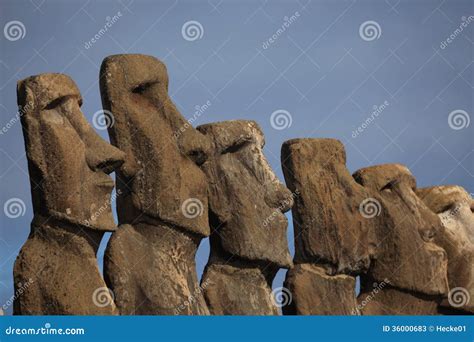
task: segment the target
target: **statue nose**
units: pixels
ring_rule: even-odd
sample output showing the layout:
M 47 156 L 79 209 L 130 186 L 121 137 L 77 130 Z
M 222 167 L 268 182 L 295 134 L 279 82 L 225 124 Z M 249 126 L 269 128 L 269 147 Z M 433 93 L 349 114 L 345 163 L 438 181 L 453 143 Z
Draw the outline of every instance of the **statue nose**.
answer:
M 289 189 L 286 188 L 286 186 L 279 182 L 273 182 L 270 187 L 266 194 L 266 201 L 269 206 L 273 208 L 277 208 L 279 210 L 283 213 L 287 212 L 293 206 L 294 202 L 293 193 L 291 193 Z
M 125 155 L 122 151 L 103 140 L 98 136 L 92 139 L 93 146 L 87 149 L 87 162 L 90 168 L 95 171 L 101 171 L 107 174 L 109 174 L 113 172 L 123 164 L 125 159 Z

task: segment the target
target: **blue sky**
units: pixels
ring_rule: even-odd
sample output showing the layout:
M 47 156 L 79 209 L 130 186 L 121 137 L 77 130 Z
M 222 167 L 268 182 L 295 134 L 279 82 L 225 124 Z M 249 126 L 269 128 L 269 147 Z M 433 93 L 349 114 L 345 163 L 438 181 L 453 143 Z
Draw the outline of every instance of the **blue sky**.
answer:
M 437 184 L 459 184 L 474 193 L 473 123 L 469 125 L 473 110 L 474 67 L 473 63 L 474 23 L 474 4 L 469 1 L 307 1 L 129 1 L 89 1 L 1 0 L 0 5 L 0 24 L 4 29 L 0 41 L 0 125 L 2 129 L 0 154 L 1 206 L 14 197 L 25 203 L 25 209 L 18 218 L 7 217 L 5 210 L 0 210 L 0 303 L 4 304 L 13 293 L 12 266 L 19 249 L 27 237 L 32 216 L 30 189 L 20 123 L 8 124 L 16 114 L 16 81 L 31 75 L 47 72 L 61 72 L 69 75 L 76 81 L 84 98 L 83 111 L 89 122 L 101 106 L 98 84 L 99 68 L 103 58 L 111 54 L 140 53 L 156 56 L 167 64 L 170 78 L 170 95 L 184 116 L 190 119 L 198 106 L 211 103 L 193 124 L 235 119 L 250 119 L 258 122 L 266 135 L 265 154 L 281 180 L 280 147 L 285 140 L 298 137 L 330 137 L 342 140 L 346 147 L 350 172 L 369 165 L 396 162 L 406 164 L 412 171 L 421 187 Z M 208 244 L 206 240 L 199 249 L 197 260 L 199 273 L 207 262 Z M 288 230 L 290 248 L 293 253 L 293 231 L 291 223 Z M 274 112 L 292 120 L 271 121 Z M 281 286 L 285 272 L 280 272 L 273 286 Z M 384 109 L 374 117 L 372 109 L 386 103 Z M 197 36 L 182 28 L 190 25 L 196 28 Z M 365 127 L 361 125 L 370 117 L 376 118 Z M 106 131 L 97 131 L 108 140 Z M 109 23 L 106 33 L 99 33 Z M 360 126 L 359 135 L 352 134 Z

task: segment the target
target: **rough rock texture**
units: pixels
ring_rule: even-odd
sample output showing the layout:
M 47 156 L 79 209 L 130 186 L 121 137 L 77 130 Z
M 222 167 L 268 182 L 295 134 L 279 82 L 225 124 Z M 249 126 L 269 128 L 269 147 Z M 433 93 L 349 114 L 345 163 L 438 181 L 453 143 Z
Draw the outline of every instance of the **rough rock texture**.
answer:
M 166 225 L 139 223 L 132 225 L 121 225 L 117 232 L 113 234 L 109 243 L 104 261 L 104 273 L 107 283 L 110 284 L 116 296 L 116 301 L 122 315 L 151 315 L 155 314 L 166 315 L 204 315 L 209 314 L 197 278 L 195 262 L 195 254 L 201 238 L 192 236 L 176 227 Z
M 291 191 L 298 193 L 292 209 L 295 239 L 295 264 L 300 264 L 288 272 L 285 284 L 293 294 L 294 302 L 282 310 L 287 314 L 304 314 L 308 315 L 327 314 L 358 314 L 355 291 L 355 275 L 367 270 L 375 251 L 375 228 L 380 219 L 368 209 L 370 217 L 361 214 L 360 207 L 364 201 L 371 200 L 374 196 L 355 181 L 347 169 L 345 150 L 341 142 L 334 139 L 293 139 L 283 143 L 281 159 L 286 182 Z
M 368 268 L 375 245 L 375 227 L 378 217 L 370 218 L 362 216 L 359 207 L 364 200 L 372 197 L 371 193 L 355 182 L 345 165 L 346 161 L 344 146 L 336 139 L 294 139 L 285 142 L 282 147 L 282 164 L 286 182 L 290 190 L 298 193 L 292 210 L 295 236 L 295 263 L 310 263 L 327 264 L 338 273 L 346 273 L 357 272 Z
M 211 263 L 206 267 L 206 272 L 201 285 L 204 291 L 206 301 L 213 315 L 278 315 L 278 310 L 273 300 L 271 286 L 263 274 L 259 267 L 246 267 L 242 265 L 236 266 L 228 264 L 221 264 Z
M 370 268 L 370 274 L 377 282 L 388 278 L 392 286 L 411 291 L 432 295 L 441 295 L 447 293 L 447 256 L 445 251 L 434 242 L 435 235 L 443 229 L 440 219 L 416 196 L 416 181 L 409 171 L 405 166 L 396 164 L 386 164 L 358 170 L 354 175 L 355 179 L 364 186 L 377 192 L 385 205 L 380 214 L 383 220 L 383 224 L 377 228 L 378 240 L 378 248 L 377 257 Z
M 292 264 L 286 236 L 287 220 L 283 214 L 293 205 L 293 196 L 277 178 L 271 169 L 263 154 L 264 136 L 257 124 L 252 121 L 228 121 L 204 125 L 197 128 L 212 141 L 212 154 L 202 166 L 210 181 L 209 196 L 210 222 L 214 232 L 210 235 L 211 255 L 205 270 L 202 283 L 208 283 L 205 289 L 206 296 L 211 313 L 240 314 L 256 314 L 263 315 L 276 313 L 276 309 L 271 300 L 271 284 L 276 273 L 280 267 L 289 268 Z
M 209 145 L 208 141 L 182 117 L 168 95 L 168 77 L 165 65 L 154 57 L 141 55 L 116 55 L 108 57 L 103 61 L 100 73 L 101 95 L 104 109 L 112 114 L 114 123 L 108 127 L 111 142 L 126 153 L 125 163 L 118 173 L 118 188 L 122 193 L 117 199 L 117 210 L 120 224 L 129 224 L 133 227 L 121 227 L 112 237 L 108 245 L 104 259 L 104 274 L 116 296 L 116 304 L 122 313 L 151 314 L 204 314 L 208 312 L 201 292 L 195 290 L 199 287 L 194 264 L 194 256 L 201 238 L 209 235 L 207 208 L 207 180 L 198 165 L 204 163 Z M 196 299 L 183 310 L 178 309 L 194 292 Z M 174 263 L 169 262 L 170 250 L 177 250 Z M 157 228 L 155 233 L 150 232 L 151 227 Z M 129 276 L 122 276 L 125 270 Z
M 284 287 L 288 289 L 292 295 L 292 300 L 290 304 L 282 308 L 285 315 L 359 315 L 355 293 L 355 278 L 351 276 L 342 274 L 332 276 L 327 274 L 325 269 L 321 266 L 310 264 L 298 264 L 289 270 L 285 280 Z
M 374 287 L 362 288 L 358 298 L 359 307 L 363 315 L 437 315 L 438 313 L 437 309 L 439 302 L 439 298 L 436 299 L 431 296 L 421 294 L 402 290 L 388 286 L 375 292 Z
M 96 253 L 104 232 L 116 230 L 110 207 L 110 195 L 115 182 L 107 175 L 123 163 L 123 153 L 100 138 L 86 121 L 80 109 L 82 101 L 80 93 L 74 82 L 64 74 L 43 74 L 19 81 L 17 91 L 31 183 L 34 216 L 29 237 L 18 255 L 14 268 L 15 293 L 21 293 L 15 299 L 14 314 L 38 315 L 51 315 L 73 314 L 77 315 L 114 314 L 116 309 L 111 296 L 100 274 L 97 264 Z
M 474 202 L 470 195 L 462 187 L 456 186 L 437 186 L 417 190 L 417 194 L 432 211 L 438 215 L 444 225 L 445 229 L 435 236 L 435 242 L 446 250 L 448 257 L 448 279 L 450 290 L 450 298 L 443 301 L 442 305 L 452 309 L 462 310 L 474 312 L 474 215 L 473 211 L 474 206 Z M 455 288 L 462 288 L 463 290 Z

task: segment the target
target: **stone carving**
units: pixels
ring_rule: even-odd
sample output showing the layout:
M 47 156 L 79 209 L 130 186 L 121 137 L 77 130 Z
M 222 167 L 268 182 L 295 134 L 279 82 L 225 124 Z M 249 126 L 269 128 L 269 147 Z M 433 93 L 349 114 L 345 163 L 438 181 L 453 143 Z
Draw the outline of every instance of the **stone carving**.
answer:
M 304 315 L 459 314 L 474 313 L 474 204 L 470 195 L 460 186 L 439 186 L 417 190 L 415 178 L 404 165 L 390 164 L 363 168 L 351 175 L 347 169 L 344 145 L 336 139 L 294 139 L 283 143 L 281 160 L 288 189 L 277 178 L 263 154 L 264 134 L 254 121 L 237 120 L 203 125 L 195 129 L 182 117 L 168 95 L 168 77 L 165 65 L 154 57 L 142 55 L 116 55 L 105 58 L 100 71 L 101 95 L 112 146 L 100 138 L 81 113 L 82 98 L 76 85 L 68 76 L 60 74 L 41 74 L 18 82 L 17 92 L 29 169 L 34 216 L 30 234 L 14 264 L 15 314 L 26 315 L 162 314 L 205 315 L 277 315 L 279 310 L 271 287 L 279 268 L 289 268 L 282 292 L 276 295 L 285 298 L 282 313 Z M 200 285 L 196 272 L 195 255 L 201 240 L 209 235 L 211 252 Z M 287 244 L 287 222 L 284 213 L 292 207 L 295 238 L 295 255 L 292 261 Z M 104 280 L 98 269 L 96 253 L 105 232 L 113 232 L 104 257 Z M 117 174 L 117 209 L 120 226 L 116 227 L 110 208 L 114 181 L 108 175 L 116 170 Z M 360 276 L 361 293 L 355 298 L 356 276 Z
M 383 206 L 379 215 L 383 223 L 377 227 L 376 231 L 378 244 L 377 252 L 367 275 L 361 275 L 361 294 L 358 300 L 367 302 L 367 297 L 372 291 L 374 282 L 388 282 L 389 286 L 379 294 L 371 297 L 370 304 L 362 309 L 363 314 L 435 314 L 437 304 L 442 296 L 446 294 L 448 289 L 447 278 L 447 256 L 445 251 L 435 243 L 435 237 L 443 228 L 440 220 L 416 195 L 416 180 L 405 166 L 396 164 L 387 164 L 360 169 L 353 175 L 357 182 L 379 195 Z M 393 289 L 388 293 L 387 288 Z
M 96 253 L 104 232 L 116 230 L 110 207 L 110 194 L 115 184 L 108 175 L 123 163 L 123 153 L 100 138 L 84 118 L 80 108 L 82 101 L 78 88 L 68 76 L 60 74 L 42 74 L 19 81 L 17 90 L 29 169 L 34 216 L 29 237 L 18 255 L 14 268 L 15 293 L 21 293 L 14 301 L 14 314 L 27 315 L 72 315 L 116 314 L 116 309 L 113 300 L 98 269 Z
M 461 186 L 436 186 L 431 188 L 418 189 L 417 194 L 432 211 L 438 215 L 442 222 L 445 229 L 435 236 L 435 242 L 446 250 L 448 257 L 448 279 L 450 290 L 448 298 L 441 303 L 443 307 L 451 312 L 455 312 L 455 310 L 462 310 L 474 313 L 474 215 L 473 211 L 474 206 L 474 202 L 470 195 Z
M 202 166 L 210 181 L 209 196 L 210 222 L 213 232 L 210 237 L 211 254 L 203 276 L 202 285 L 209 308 L 212 314 L 259 315 L 271 315 L 279 313 L 273 300 L 271 286 L 274 277 L 279 268 L 289 268 L 292 264 L 286 237 L 287 220 L 283 213 L 290 209 L 293 203 L 293 196 L 274 174 L 263 154 L 264 136 L 258 125 L 252 121 L 228 121 L 199 126 L 198 130 L 205 134 L 212 142 L 212 154 Z
M 120 227 L 111 237 L 104 258 L 104 277 L 114 292 L 117 306 L 122 314 L 209 314 L 197 278 L 194 257 L 201 239 L 209 235 L 207 192 L 207 179 L 198 166 L 204 162 L 209 148 L 209 142 L 183 118 L 168 96 L 168 77 L 165 65 L 154 57 L 142 55 L 116 55 L 108 57 L 103 61 L 100 74 L 100 83 L 103 106 L 114 118 L 114 124 L 108 128 L 112 144 L 125 152 L 125 163 L 117 174 L 117 186 L 121 193 L 117 200 L 117 209 Z
M 329 275 L 327 269 L 316 264 L 306 263 L 302 264 L 296 264 L 287 274 L 284 286 L 289 290 L 292 295 L 292 301 L 288 305 L 284 307 L 284 313 L 290 315 L 359 315 L 355 291 L 355 277 L 350 275 L 343 274 Z
M 344 146 L 336 139 L 294 139 L 285 142 L 282 147 L 282 164 L 286 182 L 290 190 L 298 193 L 292 210 L 295 236 L 295 267 L 288 272 L 285 285 L 293 293 L 293 303 L 283 309 L 286 314 L 322 315 L 327 314 L 357 314 L 355 288 L 355 275 L 367 270 L 375 250 L 375 225 L 379 218 L 369 219 L 360 214 L 360 204 L 373 196 L 354 180 L 346 167 L 346 158 Z

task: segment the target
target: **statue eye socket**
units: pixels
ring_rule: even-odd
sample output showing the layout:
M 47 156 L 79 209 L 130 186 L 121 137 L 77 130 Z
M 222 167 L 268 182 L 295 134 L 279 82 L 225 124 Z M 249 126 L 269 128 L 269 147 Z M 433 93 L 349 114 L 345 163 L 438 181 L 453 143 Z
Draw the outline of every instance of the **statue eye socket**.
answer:
M 140 84 L 132 89 L 132 92 L 138 94 L 142 94 L 148 89 L 152 86 L 158 83 L 158 81 L 153 81 L 151 82 L 147 82 Z
M 222 154 L 230 153 L 234 153 L 237 152 L 243 148 L 251 143 L 253 141 L 246 139 L 240 139 L 238 140 L 226 148 L 222 151 Z
M 75 96 L 69 95 L 65 95 L 67 96 L 62 96 L 55 99 L 48 103 L 44 108 L 46 110 L 50 110 L 60 106 L 66 102 L 71 98 Z M 77 99 L 78 103 L 78 106 L 81 107 L 82 105 L 82 99 L 80 98 Z
M 389 182 L 381 188 L 381 191 L 391 191 L 396 183 L 398 183 L 394 180 Z
M 438 212 L 438 214 L 441 213 L 449 211 L 451 211 L 457 208 L 457 207 L 456 203 L 450 203 L 448 204 L 443 207 Z

